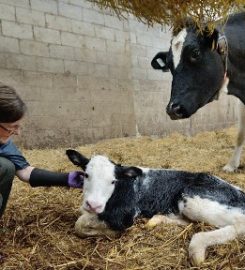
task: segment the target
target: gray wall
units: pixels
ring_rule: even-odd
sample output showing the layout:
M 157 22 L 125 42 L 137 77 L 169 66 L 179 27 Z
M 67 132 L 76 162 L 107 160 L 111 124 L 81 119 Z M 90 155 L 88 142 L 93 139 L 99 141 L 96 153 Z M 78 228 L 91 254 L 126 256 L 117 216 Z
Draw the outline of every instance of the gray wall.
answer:
M 220 128 L 234 123 L 235 117 L 235 98 L 225 96 L 218 102 L 214 102 L 199 111 L 195 116 L 188 120 L 178 121 L 171 121 L 165 113 L 165 107 L 169 100 L 171 80 L 170 74 L 154 71 L 150 65 L 151 58 L 160 50 L 168 49 L 171 36 L 165 27 L 148 28 L 130 15 L 127 20 L 120 21 L 108 11 L 103 12 L 88 2 L 81 0 L 0 0 L 0 15 L 1 21 L 0 44 L 0 81 L 7 84 L 14 86 L 27 103 L 29 110 L 23 126 L 22 137 L 16 138 L 16 142 L 26 147 L 73 146 L 80 144 L 94 142 L 101 139 L 137 135 L 166 135 L 174 131 L 179 131 L 190 135 L 201 130 Z

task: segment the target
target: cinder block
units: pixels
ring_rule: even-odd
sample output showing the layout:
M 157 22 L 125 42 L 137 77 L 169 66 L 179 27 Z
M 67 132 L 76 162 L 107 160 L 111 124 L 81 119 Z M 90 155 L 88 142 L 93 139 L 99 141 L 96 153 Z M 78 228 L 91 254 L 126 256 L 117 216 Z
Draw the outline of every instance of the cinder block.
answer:
M 0 52 L 0 68 L 6 68 L 7 58 L 7 57 L 6 53 L 4 53 Z
M 0 37 L 0 52 L 4 52 L 19 53 L 19 44 L 18 39 L 5 37 L 1 36 Z
M 118 80 L 116 79 L 112 79 L 110 76 L 110 79 L 106 78 L 104 79 L 102 78 L 94 79 L 93 74 L 91 76 L 83 75 L 78 75 L 77 77 L 79 89 L 80 89 L 83 91 L 88 91 L 89 95 L 93 95 L 93 93 L 95 90 L 99 92 L 100 91 L 106 89 L 114 90 L 118 88 L 117 84 Z M 91 92 L 90 90 L 92 89 L 93 91 Z
M 53 88 L 56 89 L 66 89 L 70 88 L 73 89 L 77 89 L 78 85 L 76 76 L 75 75 L 67 74 L 55 74 L 53 77 Z
M 74 59 L 83 61 L 87 62 L 96 63 L 97 59 L 96 57 L 96 53 L 93 49 L 79 48 L 73 48 L 74 50 Z
M 95 77 L 99 77 L 108 78 L 109 76 L 109 69 L 108 65 L 104 64 L 95 64 L 95 68 L 93 76 L 94 75 Z
M 130 43 L 134 43 L 135 45 L 137 42 L 137 38 L 135 33 L 130 32 L 129 36 L 130 34 Z
M 137 33 L 137 42 L 139 45 L 148 46 L 152 46 L 150 47 L 154 46 L 154 40 L 153 42 L 154 36 L 152 34 L 142 33 Z
M 106 28 L 107 27 L 113 28 L 116 29 L 123 30 L 124 28 L 123 21 L 118 19 L 116 16 L 105 15 L 104 18 Z
M 30 71 L 24 71 L 23 74 L 23 81 L 25 85 L 32 87 L 53 88 L 53 74 L 45 73 Z
M 85 62 L 77 61 L 70 61 L 66 60 L 64 61 L 65 65 L 65 72 L 70 72 L 72 74 L 86 74 L 88 75 L 94 73 L 94 64 Z
M 33 39 L 33 34 L 31 25 L 22 24 L 18 24 L 13 22 L 10 22 L 2 20 L 2 31 L 3 35 L 7 36 L 12 37 L 23 39 Z
M 66 17 L 71 18 L 78 20 L 82 20 L 82 11 L 81 7 L 77 6 L 74 6 L 70 4 L 66 4 L 59 1 L 58 4 L 58 11 L 59 15 Z
M 55 15 L 46 14 L 46 20 L 47 28 L 51 28 L 52 29 L 65 31 L 72 32 L 72 21 L 70 19 Z
M 132 72 L 130 68 L 126 67 L 119 67 L 109 66 L 109 74 L 111 78 L 122 79 L 131 79 L 132 77 Z
M 118 30 L 116 31 L 115 32 L 115 40 L 118 42 L 128 42 L 130 41 L 131 43 L 131 36 L 129 32 L 127 31 L 125 31 L 127 32 Z
M 121 53 L 121 54 L 126 52 L 126 46 L 125 42 L 118 42 L 107 40 L 106 41 L 106 49 L 108 52 L 115 53 Z
M 93 26 L 93 24 L 80 21 L 71 20 L 72 28 L 72 32 L 83 35 L 94 36 L 95 36 L 94 24 Z
M 74 54 L 74 48 L 66 46 L 58 45 L 51 45 L 49 46 L 50 52 L 50 56 L 54 58 L 68 59 L 72 60 L 75 59 Z
M 143 33 L 147 33 L 149 31 L 153 31 L 152 28 L 145 24 L 144 24 L 136 19 L 135 17 L 132 17 L 128 19 L 128 22 L 130 31 L 138 32 L 137 33 L 137 35 L 140 31 L 143 35 Z
M 0 4 L 1 3 L 13 6 L 29 7 L 29 0 L 0 0 Z
M 30 0 L 31 7 L 32 9 L 40 11 L 45 12 L 52 14 L 57 14 L 58 12 L 57 1 L 53 0 Z
M 148 68 L 150 69 L 147 70 L 146 68 L 147 74 L 147 79 L 150 80 L 163 80 L 165 76 L 160 72 L 156 72 L 156 70 Z
M 152 69 L 151 64 L 151 62 L 152 58 L 145 57 L 139 56 L 138 57 L 138 64 L 139 68 Z
M 41 97 L 41 93 L 42 89 L 41 85 L 42 85 L 39 81 L 40 85 L 41 86 L 36 87 L 32 86 L 29 86 L 25 85 L 24 90 L 25 91 L 21 91 L 21 98 L 25 100 L 25 101 L 29 103 L 31 101 L 40 101 Z M 20 86 L 17 90 L 18 91 L 20 90 Z
M 15 11 L 14 7 L 8 5 L 0 4 L 0 18 L 3 19 L 9 20 L 11 21 L 15 21 Z
M 144 46 L 136 44 L 131 44 L 130 48 L 131 50 L 132 55 L 137 56 L 143 56 L 143 57 L 147 56 L 147 48 Z
M 34 36 L 37 41 L 45 42 L 46 43 L 61 44 L 60 32 L 56 30 L 49 29 L 40 27 L 35 27 L 34 25 Z
M 36 11 L 30 10 L 32 9 L 18 8 L 17 6 L 16 10 L 16 14 L 17 22 L 23 23 L 40 26 L 45 26 L 45 20 L 44 13 Z
M 7 56 L 7 60 L 6 67 L 10 69 L 14 69 L 29 70 L 36 70 L 36 57 L 34 56 L 28 56 L 16 54 L 8 54 Z
M 147 77 L 147 69 L 143 68 L 139 68 L 135 67 L 132 69 L 132 78 L 135 79 L 143 79 Z
M 20 49 L 23 54 L 32 55 L 40 56 L 49 57 L 49 51 L 48 44 L 37 42 L 36 41 L 20 40 Z
M 113 40 L 114 42 L 115 38 L 115 37 L 117 33 L 118 32 L 113 29 L 108 28 L 104 26 L 95 25 L 94 28 L 95 26 L 95 33 L 97 38 L 101 38 L 107 40 Z
M 64 64 L 63 60 L 58 59 L 46 58 L 38 57 L 37 60 L 37 71 L 47 72 L 54 73 L 64 73 Z
M 95 11 L 91 9 L 83 9 L 83 18 L 85 22 L 87 22 L 97 24 L 104 25 L 105 23 L 104 19 L 104 15 L 101 13 L 97 11 Z
M 105 40 L 96 38 L 88 37 L 83 37 L 83 39 L 82 39 L 86 47 L 86 48 L 91 49 L 97 50 L 100 51 L 106 51 L 106 45 Z
M 61 44 L 64 45 L 70 46 L 73 47 L 82 47 L 83 43 L 80 36 L 72 33 L 65 32 L 61 32 Z
M 0 81 L 8 85 L 12 85 L 14 87 L 18 88 L 19 82 L 21 82 L 23 77 L 23 72 L 20 70 L 12 70 L 6 69 L 6 65 L 4 69 L 0 69 Z M 8 54 L 5 55 L 8 56 Z
M 120 54 L 118 53 L 113 53 L 109 51 L 105 52 L 98 52 L 97 50 L 96 54 L 96 58 L 98 63 L 107 64 L 113 66 L 119 66 L 130 67 L 131 65 L 131 61 L 132 57 L 129 55 L 125 53 Z

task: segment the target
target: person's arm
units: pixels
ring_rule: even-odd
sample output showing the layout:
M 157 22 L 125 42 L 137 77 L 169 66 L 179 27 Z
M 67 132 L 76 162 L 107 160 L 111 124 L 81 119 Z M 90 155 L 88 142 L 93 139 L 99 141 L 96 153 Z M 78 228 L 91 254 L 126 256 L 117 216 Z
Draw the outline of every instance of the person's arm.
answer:
M 34 167 L 30 166 L 25 167 L 27 168 L 21 169 L 16 171 L 16 176 L 21 180 L 25 182 L 29 182 L 31 173 L 33 171 Z
M 32 187 L 47 186 L 65 186 L 69 187 L 82 188 L 83 186 L 83 177 L 84 173 L 81 171 L 74 171 L 69 173 L 65 173 L 53 172 L 46 170 L 37 168 L 30 166 L 28 166 L 23 169 L 19 170 L 16 171 L 16 175 L 17 175 L 19 179 L 25 182 L 29 182 Z

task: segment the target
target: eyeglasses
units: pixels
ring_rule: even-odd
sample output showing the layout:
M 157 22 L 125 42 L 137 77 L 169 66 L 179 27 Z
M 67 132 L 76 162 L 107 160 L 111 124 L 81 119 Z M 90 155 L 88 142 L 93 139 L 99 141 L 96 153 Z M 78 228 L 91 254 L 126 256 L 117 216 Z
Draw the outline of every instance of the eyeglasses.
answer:
M 16 133 L 19 128 L 19 126 L 17 127 L 12 128 L 14 129 L 9 129 L 4 126 L 1 124 L 0 123 L 0 128 L 1 128 L 9 134 L 9 135 L 16 134 Z

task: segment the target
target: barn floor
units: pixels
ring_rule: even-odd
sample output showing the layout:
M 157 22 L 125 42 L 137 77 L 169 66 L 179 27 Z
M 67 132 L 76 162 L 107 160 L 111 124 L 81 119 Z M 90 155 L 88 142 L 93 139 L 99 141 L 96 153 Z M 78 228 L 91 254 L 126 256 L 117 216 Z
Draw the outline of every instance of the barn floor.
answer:
M 188 259 L 187 249 L 191 237 L 195 232 L 208 230 L 212 227 L 203 224 L 192 224 L 186 227 L 173 225 L 162 225 L 150 231 L 144 228 L 145 220 L 140 220 L 119 238 L 115 239 L 103 238 L 102 237 L 81 239 L 74 234 L 74 224 L 78 216 L 78 210 L 82 197 L 82 192 L 76 189 L 58 188 L 32 188 L 16 179 L 8 207 L 0 223 L 0 270 L 73 270 L 77 269 L 92 270 L 118 270 L 197 269 L 245 269 L 245 238 L 232 241 L 227 244 L 209 248 L 206 261 L 201 268 L 192 267 Z M 93 145 L 88 145 L 76 148 L 88 157 L 94 153 L 106 154 L 115 161 L 120 163 L 144 166 L 183 169 L 193 171 L 206 171 L 221 177 L 245 189 L 245 169 L 241 168 L 238 172 L 231 174 L 224 173 L 221 169 L 228 160 L 232 152 L 235 139 L 236 130 L 232 128 L 221 131 L 201 133 L 192 138 L 176 134 L 163 138 L 153 138 L 147 137 L 116 139 L 103 141 Z M 33 166 L 60 171 L 68 171 L 76 169 L 68 160 L 64 154 L 65 149 L 25 150 L 24 154 Z M 245 161 L 243 157 L 241 164 L 245 165 Z

